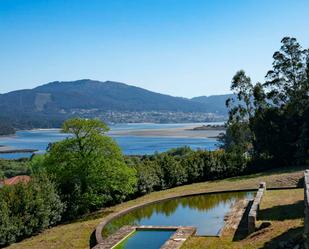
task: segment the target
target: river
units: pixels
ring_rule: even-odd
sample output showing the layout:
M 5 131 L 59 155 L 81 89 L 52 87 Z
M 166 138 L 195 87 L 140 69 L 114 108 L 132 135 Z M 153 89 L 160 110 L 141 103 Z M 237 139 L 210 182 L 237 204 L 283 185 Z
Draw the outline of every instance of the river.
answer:
M 184 146 L 188 146 L 194 149 L 204 149 L 213 150 L 217 148 L 218 142 L 216 137 L 221 131 L 216 130 L 196 131 L 192 130 L 192 128 L 203 125 L 212 124 L 223 124 L 221 123 L 201 123 L 179 124 L 157 124 L 140 123 L 136 124 L 122 124 L 110 125 L 111 129 L 108 135 L 112 137 L 119 145 L 122 149 L 124 154 L 131 155 L 152 154 L 156 152 L 162 152 L 174 148 Z M 44 153 L 49 143 L 57 142 L 68 137 L 68 134 L 61 133 L 60 129 L 39 129 L 35 130 L 31 130 L 17 131 L 15 135 L 13 136 L 0 137 L 1 150 L 12 149 L 30 149 L 37 150 L 37 153 Z M 11 159 L 15 159 L 23 157 L 30 157 L 32 153 L 1 153 L 0 158 Z

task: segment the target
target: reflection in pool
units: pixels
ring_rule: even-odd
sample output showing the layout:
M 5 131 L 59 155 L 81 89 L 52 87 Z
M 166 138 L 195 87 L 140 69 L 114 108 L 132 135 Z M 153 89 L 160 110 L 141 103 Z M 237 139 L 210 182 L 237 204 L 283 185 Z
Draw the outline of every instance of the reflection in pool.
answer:
M 171 236 L 175 231 L 175 230 L 144 230 L 140 231 L 137 231 L 134 233 L 129 237 L 115 247 L 115 249 L 159 249 Z
M 193 226 L 197 228 L 197 235 L 208 235 L 217 236 L 224 224 L 224 217 L 228 212 L 232 204 L 237 200 L 245 198 L 253 198 L 253 192 L 231 192 L 229 193 L 206 194 L 187 197 L 183 197 L 164 201 L 152 204 L 139 208 L 113 220 L 104 227 L 103 232 L 103 236 L 106 237 L 116 231 L 121 227 L 125 225 L 142 225 L 165 226 Z

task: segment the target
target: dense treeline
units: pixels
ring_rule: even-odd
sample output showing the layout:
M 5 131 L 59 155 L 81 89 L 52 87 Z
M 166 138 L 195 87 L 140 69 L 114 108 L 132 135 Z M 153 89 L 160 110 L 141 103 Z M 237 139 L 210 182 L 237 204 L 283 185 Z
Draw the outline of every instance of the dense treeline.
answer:
M 27 184 L 21 183 L 11 186 L 4 186 L 0 192 L 0 246 L 6 245 L 18 241 L 31 235 L 36 234 L 53 225 L 60 221 L 62 212 L 64 208 L 64 204 L 61 202 L 54 185 L 45 174 L 41 174 L 32 177 L 32 180 Z
M 237 97 L 237 105 L 235 100 L 231 99 L 227 101 L 227 105 L 230 109 L 227 133 L 222 138 L 224 145 L 224 149 L 229 152 L 233 151 L 241 154 L 245 153 L 255 161 L 259 162 L 263 161 L 270 162 L 266 165 L 279 166 L 303 165 L 308 163 L 309 155 L 309 50 L 302 48 L 295 38 L 286 37 L 282 39 L 282 45 L 279 51 L 275 52 L 273 56 L 273 69 L 267 72 L 264 83 L 259 83 L 253 84 L 250 79 L 243 70 L 237 72 L 232 81 L 231 88 Z
M 19 175 L 27 175 L 31 174 L 28 160 L 22 160 L 24 159 L 16 160 L 8 160 L 0 159 L 0 180 L 3 178 L 8 178 L 13 177 Z
M 248 162 L 245 156 L 240 156 L 235 153 L 227 153 L 223 150 L 213 151 L 200 150 L 194 151 L 187 147 L 175 149 L 162 153 L 148 156 L 144 156 L 140 158 L 128 158 L 128 165 L 134 165 L 136 170 L 138 182 L 137 187 L 137 194 L 139 195 L 151 192 L 157 190 L 165 189 L 185 184 L 204 181 L 224 178 L 242 174 L 245 170 Z

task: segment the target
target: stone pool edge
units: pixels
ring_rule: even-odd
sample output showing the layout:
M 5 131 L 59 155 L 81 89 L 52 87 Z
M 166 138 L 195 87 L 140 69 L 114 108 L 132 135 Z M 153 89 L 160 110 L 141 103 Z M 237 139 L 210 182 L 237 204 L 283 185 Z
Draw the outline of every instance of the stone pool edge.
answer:
M 163 201 L 170 200 L 178 198 L 186 197 L 190 197 L 205 194 L 213 194 L 226 193 L 239 192 L 243 192 L 258 191 L 258 186 L 257 188 L 239 189 L 220 191 L 204 191 L 188 194 L 171 196 L 171 197 L 160 198 L 155 200 L 149 201 L 129 207 L 118 212 L 109 214 L 109 215 L 102 219 L 104 220 L 98 224 L 95 229 L 95 233 L 96 245 L 101 244 L 105 241 L 105 240 L 102 235 L 102 231 L 105 226 L 110 222 L 115 219 L 130 212 L 143 207 Z M 280 187 L 268 188 L 268 190 L 275 190 L 292 189 L 296 189 L 300 187 L 296 187 L 291 186 L 287 187 Z M 93 249 L 97 247 L 95 246 L 94 245 Z
M 116 233 L 110 236 L 102 243 L 96 245 L 93 249 L 112 249 L 117 247 L 121 243 L 128 238 L 137 231 L 173 231 L 173 234 L 164 243 L 159 249 L 176 249 L 180 248 L 187 239 L 191 236 L 196 233 L 196 228 L 191 226 L 124 226 L 119 229 Z

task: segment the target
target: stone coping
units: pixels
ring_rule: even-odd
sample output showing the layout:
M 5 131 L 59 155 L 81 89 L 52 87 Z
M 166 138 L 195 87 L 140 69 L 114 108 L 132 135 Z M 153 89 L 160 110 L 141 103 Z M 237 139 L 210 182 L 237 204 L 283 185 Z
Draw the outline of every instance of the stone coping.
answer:
M 265 182 L 261 182 L 258 190 L 256 195 L 254 199 L 251 207 L 249 211 L 248 218 L 248 232 L 249 234 L 255 231 L 256 226 L 257 214 L 259 210 L 260 204 L 262 200 L 262 198 L 266 189 L 266 184 Z
M 233 190 L 219 191 L 211 191 L 213 192 L 205 191 L 199 192 L 191 194 L 177 195 L 174 196 L 161 198 L 154 200 L 131 206 L 118 212 L 112 213 L 103 218 L 103 219 L 97 226 L 95 230 L 95 236 L 97 245 L 101 243 L 105 240 L 104 239 L 102 235 L 102 231 L 106 225 L 112 221 L 113 220 L 126 214 L 139 208 L 164 201 L 170 200 L 178 198 L 196 196 L 198 195 L 209 194 L 227 193 L 234 192 L 241 192 L 256 191 L 256 189 L 254 189 L 250 188 L 250 189 Z
M 237 201 L 231 207 L 229 213 L 225 216 L 225 220 L 224 225 L 220 231 L 219 236 L 223 236 L 231 234 L 235 234 L 236 231 L 242 229 L 248 229 L 245 227 L 241 226 L 241 222 L 244 216 L 250 201 L 251 200 L 245 199 L 241 199 Z
M 92 248 L 95 249 L 112 249 L 116 247 L 120 243 L 126 239 L 136 231 L 145 231 L 154 230 L 152 231 L 160 230 L 160 231 L 164 230 L 169 231 L 173 230 L 174 232 L 168 240 L 162 245 L 160 249 L 179 249 L 186 240 L 192 235 L 196 233 L 196 228 L 188 226 L 124 226 L 115 233 L 110 236 L 101 243 Z
M 244 192 L 255 191 L 258 189 L 254 188 L 248 188 L 246 189 L 235 189 L 219 191 L 202 191 L 194 193 L 186 194 L 180 194 L 168 197 L 159 198 L 155 200 L 148 201 L 129 207 L 118 212 L 112 213 L 103 218 L 103 219 L 97 226 L 95 230 L 95 235 L 96 243 L 99 244 L 101 243 L 105 240 L 102 236 L 102 231 L 105 226 L 113 220 L 126 214 L 132 211 L 142 207 L 160 202 L 168 200 L 176 199 L 177 198 L 188 197 L 206 194 L 216 194 L 223 193 L 240 192 Z M 274 188 L 267 188 L 270 190 L 291 189 L 295 189 L 300 187 L 276 187 Z

